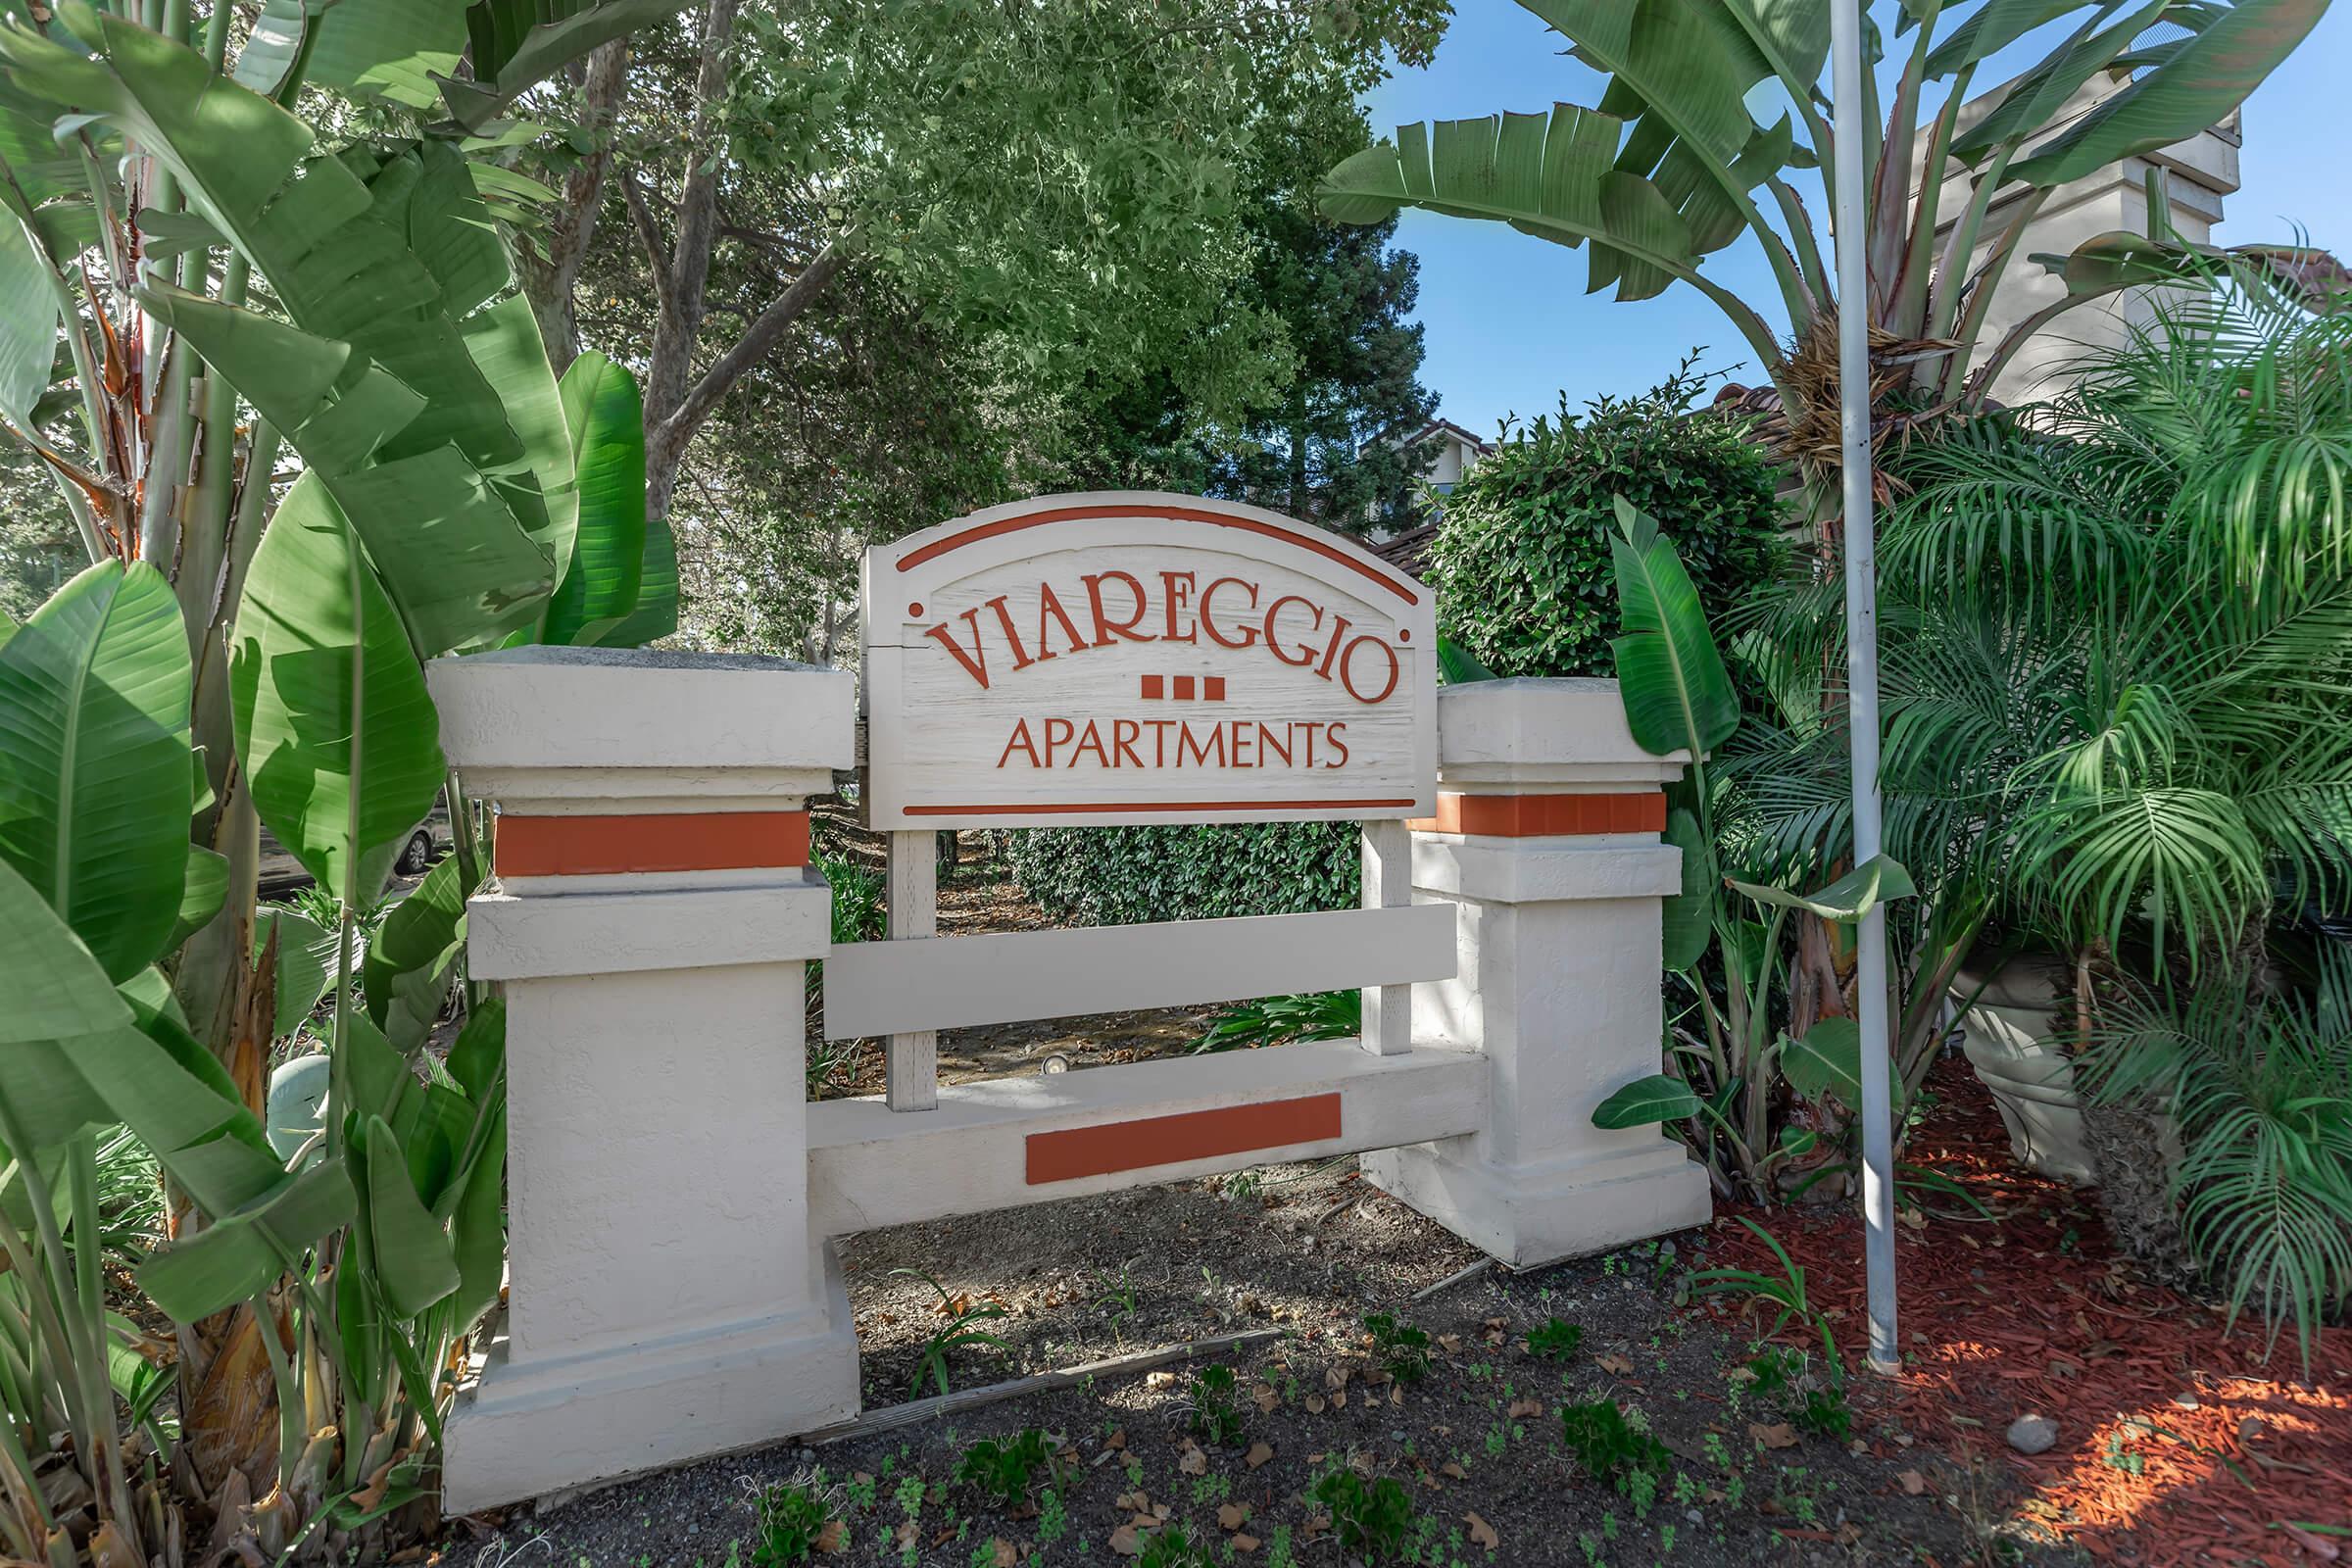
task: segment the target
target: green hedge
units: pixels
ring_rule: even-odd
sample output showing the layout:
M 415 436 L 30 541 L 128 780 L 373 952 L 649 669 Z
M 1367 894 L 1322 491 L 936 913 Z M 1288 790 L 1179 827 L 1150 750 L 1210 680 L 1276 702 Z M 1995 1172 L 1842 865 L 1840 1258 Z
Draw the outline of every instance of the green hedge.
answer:
M 1014 880 L 1048 913 L 1079 924 L 1122 924 L 1356 907 L 1360 903 L 1359 828 L 1352 822 L 1017 830 L 1001 836 Z
M 1727 418 L 1690 407 L 1704 383 L 1679 374 L 1641 398 L 1596 400 L 1580 416 L 1541 416 L 1483 460 L 1447 498 L 1426 575 L 1436 592 L 1441 631 L 1500 676 L 1613 674 L 1609 642 L 1618 626 L 1609 542 L 1616 530 L 1611 498 L 1620 493 L 1658 521 L 1696 582 L 1702 602 L 1718 614 L 1777 573 L 1784 558 L 1778 468 Z

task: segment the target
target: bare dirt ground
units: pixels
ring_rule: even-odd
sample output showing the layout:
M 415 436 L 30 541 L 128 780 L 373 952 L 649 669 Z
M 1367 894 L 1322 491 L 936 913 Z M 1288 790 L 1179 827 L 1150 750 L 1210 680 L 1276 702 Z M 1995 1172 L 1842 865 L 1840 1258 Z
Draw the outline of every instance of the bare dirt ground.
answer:
M 1705 1259 L 1700 1232 L 1517 1276 L 1494 1269 L 1420 1302 L 1413 1296 L 1478 1259 L 1475 1250 L 1361 1181 L 1348 1158 L 857 1236 L 845 1246 L 869 1412 L 909 1397 L 929 1340 L 950 1324 L 927 1274 L 958 1304 L 1001 1307 L 1005 1315 L 972 1323 L 1004 1343 L 949 1354 L 949 1382 L 956 1389 L 1257 1327 L 1280 1331 L 1265 1344 L 1002 1402 L 923 1425 L 811 1448 L 785 1445 L 594 1493 L 555 1509 L 458 1524 L 446 1547 L 452 1559 L 619 1568 L 751 1563 L 756 1489 L 791 1479 L 823 1494 L 842 1523 L 817 1562 L 867 1565 L 1127 1561 L 1172 1526 L 1220 1563 L 1352 1563 L 1314 1486 L 1335 1469 L 1400 1482 L 1410 1509 L 1398 1535 L 1410 1561 L 1439 1564 L 1959 1562 L 2067 1559 L 2001 1534 L 2007 1479 L 1930 1454 L 1868 1385 L 1855 1385 L 1851 1438 L 1798 1435 L 1771 1402 L 1744 1395 L 1739 1370 L 1752 1351 L 1739 1323 L 1675 1301 L 1682 1273 Z M 1581 1474 L 1563 1443 L 1560 1405 L 1603 1397 L 1639 1411 L 1673 1457 L 1655 1493 L 1642 1498 Z M 1031 1426 L 1068 1455 L 1059 1483 L 1010 1509 L 956 1479 L 960 1457 L 979 1438 L 1006 1438 Z M 1428 1375 L 1406 1382 L 1389 1376 L 1363 1329 L 1367 1312 L 1391 1312 L 1433 1336 Z M 1241 1429 L 1219 1444 L 1193 1429 L 1193 1377 L 1212 1363 L 1235 1368 Z M 1556 1318 L 1584 1331 L 1577 1352 L 1559 1362 L 1530 1353 L 1526 1333 Z

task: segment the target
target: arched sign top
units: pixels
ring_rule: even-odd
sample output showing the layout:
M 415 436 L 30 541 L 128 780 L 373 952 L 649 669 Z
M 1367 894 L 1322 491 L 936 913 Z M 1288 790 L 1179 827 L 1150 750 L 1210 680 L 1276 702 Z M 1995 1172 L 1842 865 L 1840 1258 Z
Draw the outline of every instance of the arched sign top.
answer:
M 1349 539 L 1257 508 L 1164 492 L 1052 495 L 977 513 L 867 551 L 861 618 L 868 737 L 867 813 L 876 828 L 1407 817 L 1431 813 L 1435 795 L 1434 621 L 1428 589 Z

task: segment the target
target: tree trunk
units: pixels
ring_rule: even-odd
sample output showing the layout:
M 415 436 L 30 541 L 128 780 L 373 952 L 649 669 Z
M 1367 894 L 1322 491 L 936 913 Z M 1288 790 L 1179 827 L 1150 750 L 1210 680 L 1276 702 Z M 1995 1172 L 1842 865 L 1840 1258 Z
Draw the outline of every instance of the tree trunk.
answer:
M 555 372 L 560 376 L 579 354 L 574 290 L 593 236 L 613 156 L 612 128 L 627 94 L 629 52 L 626 37 L 602 45 L 589 56 L 584 82 L 581 125 L 595 140 L 590 152 L 564 181 L 561 202 L 551 218 L 544 256 L 522 251 L 516 261 Z

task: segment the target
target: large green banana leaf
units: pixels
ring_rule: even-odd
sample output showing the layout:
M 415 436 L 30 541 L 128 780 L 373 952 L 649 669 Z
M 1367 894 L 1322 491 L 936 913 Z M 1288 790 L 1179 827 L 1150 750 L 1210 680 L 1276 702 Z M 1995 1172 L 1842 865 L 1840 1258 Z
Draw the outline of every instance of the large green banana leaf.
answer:
M 1593 261 L 1595 286 L 1619 278 L 1628 260 L 1651 272 L 1621 284 L 1621 292 L 1640 292 L 1653 275 L 1690 281 L 1728 314 L 1769 367 L 1781 363 L 1781 348 L 1763 318 L 1729 291 L 1698 275 L 1687 221 L 1653 182 L 1617 167 L 1622 122 L 1601 112 L 1561 103 L 1548 116 L 1509 114 L 1478 120 L 1399 126 L 1395 145 L 1380 144 L 1349 157 L 1329 174 L 1317 191 L 1321 211 L 1336 221 L 1362 224 L 1382 221 L 1405 205 L 1453 216 L 1499 220 L 1527 233 L 1572 247 L 1592 239 L 1614 254 Z
M 0 1093 L 31 1149 L 7 1151 L 23 1158 L 65 1142 L 85 1128 L 116 1119 L 74 1068 L 67 1048 L 74 1040 L 131 1026 L 132 1010 L 96 960 L 29 882 L 0 858 Z
M 323 887 L 361 903 L 375 897 L 411 826 L 427 811 L 445 771 L 436 719 L 416 656 L 349 523 L 317 476 L 305 473 L 282 501 L 251 563 L 236 626 L 230 684 L 237 745 L 261 818 Z
M 195 52 L 110 15 L 92 19 L 101 53 L 86 58 L 24 29 L 0 29 L 0 55 L 18 83 L 66 107 L 103 115 L 177 174 L 193 209 L 253 264 L 293 324 L 317 338 L 348 345 L 423 399 L 423 407 L 382 445 L 384 459 L 410 456 L 453 443 L 479 471 L 526 483 L 527 456 L 500 399 L 467 352 L 456 318 L 498 286 L 485 268 L 494 237 L 460 152 L 441 142 L 316 158 L 312 129 L 276 103 L 213 74 Z
M 593 643 L 637 608 L 646 555 L 645 461 L 642 403 L 632 375 L 602 354 L 591 351 L 577 358 L 561 380 L 562 410 L 578 475 L 579 520 L 572 553 L 549 605 L 540 640 L 552 644 Z
M 273 1034 L 280 1038 L 290 1036 L 315 1009 L 330 983 L 339 943 L 337 934 L 322 927 L 287 905 L 264 905 L 256 913 L 254 947 L 256 960 L 273 933 L 277 942 Z
M 468 130 L 478 130 L 523 91 L 605 42 L 660 22 L 682 8 L 683 0 L 476 0 L 466 13 L 471 43 L 472 80 L 442 78 L 439 83 L 453 118 Z
M 139 1271 L 140 1283 L 167 1312 L 191 1321 L 250 1296 L 282 1270 L 284 1259 L 352 1215 L 349 1180 L 337 1166 L 321 1166 L 331 1183 L 296 1183 L 271 1153 L 259 1123 L 238 1101 L 218 1061 L 172 1016 L 110 985 L 96 958 L 27 881 L 0 860 L 0 988 L 9 1000 L 0 1016 L 0 1092 L 34 1143 L 70 1135 L 78 1124 L 122 1122 L 132 1130 L 213 1223 L 191 1241 L 164 1245 Z M 141 985 L 129 990 L 169 998 L 164 987 Z
M 29 413 L 48 388 L 55 355 L 61 307 L 44 260 L 34 248 L 19 216 L 0 206 L 0 414 L 19 426 L 27 426 Z
M 2175 0 L 2144 0 L 2119 20 L 2109 22 L 2115 7 L 2102 7 L 2052 52 L 2010 84 L 1986 114 L 1960 128 L 1949 143 L 1951 156 L 1975 164 L 2000 144 L 2032 135 L 2046 125 L 2093 75 L 2109 67 L 2138 34 L 2159 20 Z M 2017 166 L 2012 166 L 2009 177 L 2017 177 Z
M 439 862 L 412 892 L 395 905 L 369 946 L 361 974 L 368 1011 L 396 1049 L 411 1053 L 422 1046 L 448 996 L 458 959 L 463 950 L 465 907 L 469 889 L 461 881 L 461 858 L 452 855 Z
M 454 73 L 466 47 L 466 0 L 266 0 L 233 72 L 235 79 L 260 93 L 274 95 L 309 36 L 304 84 L 335 89 L 355 98 L 382 98 L 414 110 L 429 110 L 440 102 L 436 78 Z
M 2239 0 L 2172 51 L 2154 69 L 2146 71 L 2010 169 L 2010 177 L 2052 187 L 2090 173 L 2123 158 L 2153 151 L 2196 134 L 2226 118 L 2304 40 L 2328 9 L 2328 0 Z
M 1660 535 L 1654 522 L 1619 498 L 1616 502 L 1621 533 L 1610 540 L 1624 633 L 1611 642 L 1625 711 L 1636 743 L 1655 756 L 1687 750 L 1693 759 L 1703 758 L 1730 737 L 1740 724 L 1737 699 L 1696 592 L 1672 544 Z
M 453 445 L 384 461 L 380 447 L 423 408 L 423 401 L 346 344 L 328 342 L 261 314 L 158 284 L 140 291 L 148 312 L 178 330 L 205 359 L 287 437 L 358 530 L 420 654 L 427 657 L 497 635 L 534 616 L 550 585 L 553 569 L 509 504 Z
M 462 326 L 467 351 L 505 408 L 509 422 L 520 439 L 527 483 L 518 477 L 510 488 L 536 501 L 539 511 L 527 517 L 519 505 L 516 512 L 543 555 L 558 567 L 570 557 L 579 505 L 572 448 L 561 395 L 536 318 L 527 299 L 519 293 L 473 315 Z M 505 483 L 511 474 L 503 469 L 488 474 L 493 483 Z
M 29 881 L 90 948 L 111 979 L 128 978 L 160 956 L 181 908 L 189 861 L 186 825 L 194 804 L 189 743 L 190 657 L 179 607 L 167 580 L 152 565 L 107 562 L 89 567 L 56 594 L 0 649 L 0 855 Z

